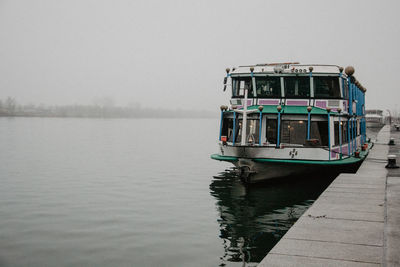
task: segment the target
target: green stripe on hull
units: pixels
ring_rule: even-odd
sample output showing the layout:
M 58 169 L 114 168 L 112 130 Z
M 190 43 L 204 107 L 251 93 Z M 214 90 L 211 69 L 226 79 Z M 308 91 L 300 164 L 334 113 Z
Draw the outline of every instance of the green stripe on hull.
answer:
M 360 151 L 360 156 L 361 157 L 357 158 L 353 156 L 347 158 L 335 160 L 304 160 L 286 159 L 282 159 L 260 158 L 252 158 L 251 160 L 255 162 L 262 163 L 271 162 L 276 163 L 295 164 L 299 164 L 322 165 L 341 165 L 354 164 L 358 162 L 363 160 L 368 154 L 369 150 L 365 151 Z M 234 162 L 238 161 L 241 158 L 237 157 L 229 156 L 225 156 L 217 154 L 214 154 L 210 156 L 212 159 L 217 160 L 223 161 Z
M 217 154 L 212 154 L 211 157 L 211 159 L 223 161 L 234 162 L 238 161 L 238 157 L 226 156 L 221 155 Z
M 263 158 L 257 159 L 251 159 L 255 162 L 260 162 L 258 163 L 267 162 L 283 163 L 294 164 L 300 164 L 321 165 L 340 165 L 353 164 L 359 162 L 359 161 L 365 159 L 362 157 L 358 158 L 352 157 L 336 160 L 330 160 L 325 161 L 321 160 L 322 161 L 314 160 L 301 160 L 281 159 L 261 159 Z

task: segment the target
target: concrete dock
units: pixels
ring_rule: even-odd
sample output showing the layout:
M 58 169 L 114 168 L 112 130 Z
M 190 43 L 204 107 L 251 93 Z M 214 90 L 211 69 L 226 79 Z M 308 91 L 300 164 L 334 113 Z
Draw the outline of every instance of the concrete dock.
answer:
M 400 147 L 400 132 L 390 131 L 390 126 L 385 126 L 379 133 L 374 146 L 356 174 L 340 174 L 332 183 L 290 229 L 262 261 L 258 266 L 400 266 L 400 169 L 385 169 L 388 154 L 393 154 L 398 156 Z M 395 138 L 395 146 L 388 146 L 390 137 Z

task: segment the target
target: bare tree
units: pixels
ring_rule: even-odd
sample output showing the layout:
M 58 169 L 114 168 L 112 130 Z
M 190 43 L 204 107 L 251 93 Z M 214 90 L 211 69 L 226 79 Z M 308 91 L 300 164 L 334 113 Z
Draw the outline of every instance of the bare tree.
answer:
M 5 102 L 5 108 L 6 110 L 9 115 L 15 115 L 16 105 L 17 104 L 15 98 L 9 97 L 8 96 Z
M 0 116 L 5 116 L 6 114 L 5 110 L 4 109 L 4 105 L 2 100 L 0 98 Z

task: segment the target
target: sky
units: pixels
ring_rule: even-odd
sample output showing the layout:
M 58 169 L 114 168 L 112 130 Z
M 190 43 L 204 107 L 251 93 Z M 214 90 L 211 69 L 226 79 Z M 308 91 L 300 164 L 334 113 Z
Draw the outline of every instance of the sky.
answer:
M 189 0 L 37 0 L 0 0 L 0 100 L 10 96 L 15 97 L 21 104 L 92 104 L 98 99 L 111 98 L 116 105 L 139 105 L 143 107 L 218 110 L 221 104 L 228 104 L 230 92 L 222 92 L 226 67 L 271 62 L 291 62 L 333 64 L 345 67 L 351 65 L 355 67 L 355 76 L 367 90 L 365 107 L 399 110 L 400 90 L 398 81 L 400 60 L 400 19 L 398 15 L 400 4 L 399 0 L 345 0 L 263 1 Z

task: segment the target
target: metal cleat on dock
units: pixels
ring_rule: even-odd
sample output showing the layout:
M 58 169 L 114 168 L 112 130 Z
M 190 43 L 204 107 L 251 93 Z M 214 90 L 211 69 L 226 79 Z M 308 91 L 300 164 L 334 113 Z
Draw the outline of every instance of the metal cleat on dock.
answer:
M 400 167 L 396 165 L 396 155 L 388 155 L 388 164 L 384 167 L 387 168 L 391 169 L 395 168 L 399 168 Z
M 388 144 L 389 145 L 395 145 L 394 138 L 390 138 L 390 140 Z

